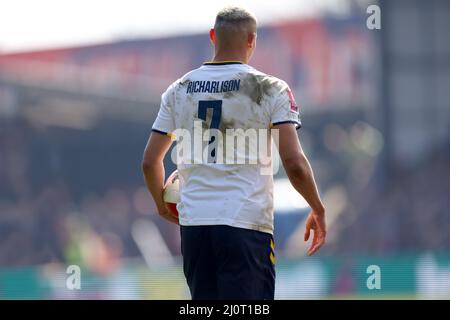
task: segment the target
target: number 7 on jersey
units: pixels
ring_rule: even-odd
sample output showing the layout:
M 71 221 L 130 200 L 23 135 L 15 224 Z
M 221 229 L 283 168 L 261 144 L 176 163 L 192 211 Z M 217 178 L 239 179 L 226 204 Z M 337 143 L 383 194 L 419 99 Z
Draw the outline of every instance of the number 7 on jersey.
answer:
M 212 109 L 212 113 L 211 122 L 209 126 L 210 129 L 219 129 L 221 119 L 222 109 L 222 100 L 200 100 L 198 106 L 198 118 L 207 121 L 207 113 L 208 109 Z M 208 163 L 216 163 L 216 148 L 214 142 L 216 141 L 216 137 L 212 134 L 209 143 Z

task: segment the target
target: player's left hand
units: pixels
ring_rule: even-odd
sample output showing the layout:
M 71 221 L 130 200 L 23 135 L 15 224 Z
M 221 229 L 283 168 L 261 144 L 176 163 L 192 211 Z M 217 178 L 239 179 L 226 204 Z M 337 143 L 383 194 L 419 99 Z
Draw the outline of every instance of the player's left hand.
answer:
M 312 229 L 314 233 L 313 240 L 309 249 L 307 253 L 310 256 L 317 252 L 320 248 L 325 242 L 326 235 L 326 231 L 325 214 L 323 213 L 317 213 L 313 210 L 309 215 L 306 222 L 306 226 L 304 236 L 304 241 L 308 241 L 310 236 L 310 232 Z

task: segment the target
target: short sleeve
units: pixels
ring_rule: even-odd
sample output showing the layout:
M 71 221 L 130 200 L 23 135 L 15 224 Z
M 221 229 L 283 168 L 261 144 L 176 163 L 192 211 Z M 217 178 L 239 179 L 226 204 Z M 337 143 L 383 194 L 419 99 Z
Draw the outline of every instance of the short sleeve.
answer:
M 275 125 L 285 123 L 291 123 L 295 124 L 297 129 L 301 127 L 301 122 L 299 112 L 299 107 L 296 102 L 292 92 L 288 85 L 284 84 L 279 94 L 276 98 L 274 102 L 274 108 L 272 112 L 271 121 L 272 126 Z
M 174 118 L 172 113 L 174 101 L 173 96 L 173 86 L 171 86 L 161 95 L 161 103 L 159 111 L 156 119 L 152 126 L 152 130 L 159 133 L 165 134 L 169 134 L 175 130 L 175 125 Z

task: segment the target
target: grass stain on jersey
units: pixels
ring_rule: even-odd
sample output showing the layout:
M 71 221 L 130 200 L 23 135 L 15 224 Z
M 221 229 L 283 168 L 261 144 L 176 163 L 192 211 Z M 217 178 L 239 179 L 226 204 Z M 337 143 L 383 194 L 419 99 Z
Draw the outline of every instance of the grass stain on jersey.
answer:
M 234 95 L 233 91 L 227 91 L 229 92 L 225 92 L 223 95 L 224 99 L 229 99 L 233 97 Z
M 184 81 L 180 81 L 179 84 L 182 86 L 188 85 L 188 84 L 191 80 L 189 78 L 185 78 L 187 79 L 184 79 Z
M 270 90 L 276 85 L 277 81 L 273 77 L 266 75 L 262 75 L 246 74 L 243 79 L 243 84 L 242 88 L 244 93 L 249 96 L 251 100 L 255 102 L 257 105 L 261 105 L 264 95 L 270 95 Z

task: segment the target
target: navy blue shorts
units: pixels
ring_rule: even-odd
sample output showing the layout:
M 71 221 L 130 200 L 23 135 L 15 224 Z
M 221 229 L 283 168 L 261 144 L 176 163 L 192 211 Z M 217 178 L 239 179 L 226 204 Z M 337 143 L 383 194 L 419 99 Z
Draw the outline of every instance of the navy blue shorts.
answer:
M 265 299 L 273 300 L 275 287 L 275 272 L 274 265 L 275 261 L 273 237 L 268 233 L 222 225 L 213 225 L 209 226 L 181 226 L 181 247 L 183 258 L 183 269 L 193 300 L 203 299 L 256 299 L 260 300 Z

